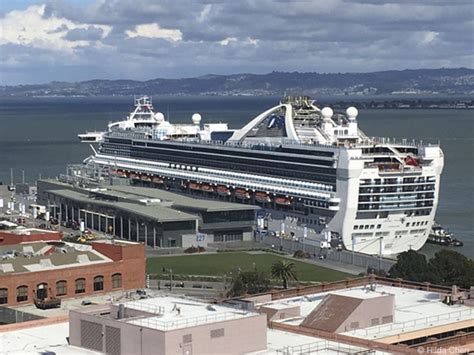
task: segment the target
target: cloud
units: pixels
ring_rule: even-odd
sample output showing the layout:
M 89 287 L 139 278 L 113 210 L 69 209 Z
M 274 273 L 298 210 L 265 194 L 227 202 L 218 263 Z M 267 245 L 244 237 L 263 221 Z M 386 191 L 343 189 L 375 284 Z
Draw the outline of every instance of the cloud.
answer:
M 6 14 L 0 21 L 0 44 L 14 44 L 37 48 L 61 51 L 72 53 L 74 48 L 78 46 L 87 45 L 91 44 L 87 38 L 68 40 L 69 37 L 82 31 L 101 31 L 101 33 L 106 33 L 111 29 L 107 26 L 101 25 L 95 26 L 91 26 L 87 24 L 79 24 L 67 19 L 54 16 L 44 17 L 46 5 L 33 5 L 22 11 L 18 10 L 12 11 Z
M 69 31 L 66 34 L 63 38 L 69 41 L 96 41 L 102 39 L 104 36 L 104 30 L 99 27 L 91 26 L 86 28 L 76 28 Z
M 153 38 L 161 38 L 172 41 L 178 41 L 182 40 L 182 32 L 178 29 L 163 29 L 156 23 L 149 23 L 151 24 L 146 24 L 135 26 L 134 30 L 129 30 L 125 31 L 126 35 L 130 38 L 138 37 Z
M 448 67 L 471 66 L 474 61 L 472 34 L 474 30 L 474 10 L 471 0 L 452 1 L 448 0 L 330 0 L 320 1 L 246 0 L 235 1 L 213 0 L 198 1 L 188 0 L 163 0 L 152 2 L 145 0 L 91 0 L 86 2 L 59 0 L 43 0 L 47 3 L 7 12 L 0 20 L 0 45 L 16 45 L 15 50 L 0 59 L 0 73 L 17 71 L 16 79 L 37 66 L 36 51 L 42 66 L 55 65 L 51 80 L 62 80 L 66 67 L 75 72 L 73 76 L 84 79 L 101 78 L 126 78 L 144 80 L 156 77 L 176 77 L 245 72 L 266 73 L 274 70 L 289 71 L 352 72 L 428 67 Z M 38 81 L 39 75 L 25 76 L 25 81 Z M 0 81 L 8 80 L 1 74 Z

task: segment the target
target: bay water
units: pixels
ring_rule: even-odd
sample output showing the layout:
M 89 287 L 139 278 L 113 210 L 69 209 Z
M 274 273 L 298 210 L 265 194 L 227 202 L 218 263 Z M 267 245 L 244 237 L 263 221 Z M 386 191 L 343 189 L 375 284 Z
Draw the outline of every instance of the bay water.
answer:
M 89 145 L 78 142 L 77 134 L 87 131 L 103 130 L 110 121 L 122 120 L 133 108 L 133 97 L 49 97 L 45 98 L 0 98 L 0 182 L 10 184 L 10 168 L 14 168 L 14 182 L 21 182 L 23 170 L 26 182 L 31 182 L 40 177 L 54 177 L 66 170 L 66 164 L 79 163 L 91 153 Z M 425 110 L 407 109 L 401 110 L 379 109 L 375 110 L 360 110 L 358 120 L 360 128 L 368 135 L 422 140 L 427 143 L 440 143 L 445 156 L 445 165 L 441 181 L 440 200 L 436 220 L 464 242 L 464 247 L 455 249 L 474 259 L 474 112 L 470 110 Z M 264 110 L 277 104 L 279 99 L 275 97 L 153 97 L 154 109 L 162 112 L 174 123 L 190 123 L 192 114 L 198 112 L 203 116 L 203 122 L 227 122 L 231 128 L 239 128 Z M 317 104 L 321 107 L 342 99 L 332 97 L 320 97 Z

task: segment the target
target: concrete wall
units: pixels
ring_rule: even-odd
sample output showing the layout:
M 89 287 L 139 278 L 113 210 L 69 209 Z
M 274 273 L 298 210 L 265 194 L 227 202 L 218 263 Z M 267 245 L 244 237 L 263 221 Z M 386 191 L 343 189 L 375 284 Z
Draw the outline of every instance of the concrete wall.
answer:
M 166 344 L 166 355 L 185 355 L 188 348 L 191 352 L 187 354 L 225 355 L 237 355 L 254 351 L 265 350 L 267 346 L 267 330 L 266 317 L 264 314 L 233 320 L 198 326 L 189 328 L 166 332 L 165 338 Z M 223 336 L 219 337 L 211 337 L 211 331 L 219 329 L 223 329 Z M 183 336 L 192 334 L 192 342 L 188 343 L 183 343 Z
M 69 337 L 71 345 L 82 347 L 81 336 L 81 321 L 88 321 L 99 325 L 102 330 L 102 352 L 106 351 L 105 327 L 109 326 L 120 329 L 121 334 L 120 345 L 122 354 L 145 354 L 168 355 L 199 354 L 214 355 L 236 355 L 254 351 L 265 350 L 267 345 L 267 328 L 265 315 L 258 315 L 227 321 L 168 331 L 162 331 L 139 326 L 116 320 L 105 315 L 110 310 L 110 306 L 95 306 L 77 311 L 71 311 L 69 319 Z M 223 329 L 222 337 L 211 337 L 211 331 Z M 101 312 L 104 316 L 98 316 Z
M 343 323 L 336 331 L 336 333 L 345 332 L 354 329 L 366 328 L 371 326 L 384 324 L 393 322 L 395 296 L 387 294 L 379 297 L 365 299 Z M 373 325 L 372 320 L 373 320 L 379 323 Z M 353 327 L 354 323 L 358 323 L 357 327 Z
M 267 320 L 268 322 L 272 321 L 276 321 L 281 319 L 285 319 L 295 317 L 297 317 L 301 315 L 299 306 L 289 306 L 285 308 L 279 308 L 279 309 L 268 306 L 263 306 L 258 310 L 262 313 L 266 314 L 267 316 Z

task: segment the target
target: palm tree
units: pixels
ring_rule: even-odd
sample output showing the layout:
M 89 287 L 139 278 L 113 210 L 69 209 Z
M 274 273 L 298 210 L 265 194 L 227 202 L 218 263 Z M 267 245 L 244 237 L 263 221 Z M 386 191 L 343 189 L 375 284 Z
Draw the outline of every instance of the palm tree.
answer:
M 282 280 L 284 289 L 288 289 L 288 280 L 297 280 L 297 277 L 294 263 L 290 261 L 279 260 L 272 265 L 271 269 L 272 277 Z

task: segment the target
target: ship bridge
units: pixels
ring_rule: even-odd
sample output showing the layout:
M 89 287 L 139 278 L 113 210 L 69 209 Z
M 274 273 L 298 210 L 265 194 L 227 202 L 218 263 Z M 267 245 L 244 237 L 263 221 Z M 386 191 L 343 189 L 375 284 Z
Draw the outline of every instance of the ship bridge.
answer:
M 259 142 L 276 143 L 289 140 L 302 143 L 316 143 L 328 145 L 336 145 L 340 143 L 357 143 L 366 137 L 358 128 L 356 119 L 359 111 L 354 107 L 349 107 L 344 114 L 335 112 L 328 106 L 321 109 L 314 104 L 314 100 L 307 96 L 287 96 L 278 105 L 267 110 L 256 117 L 242 128 L 234 133 L 228 142 Z

